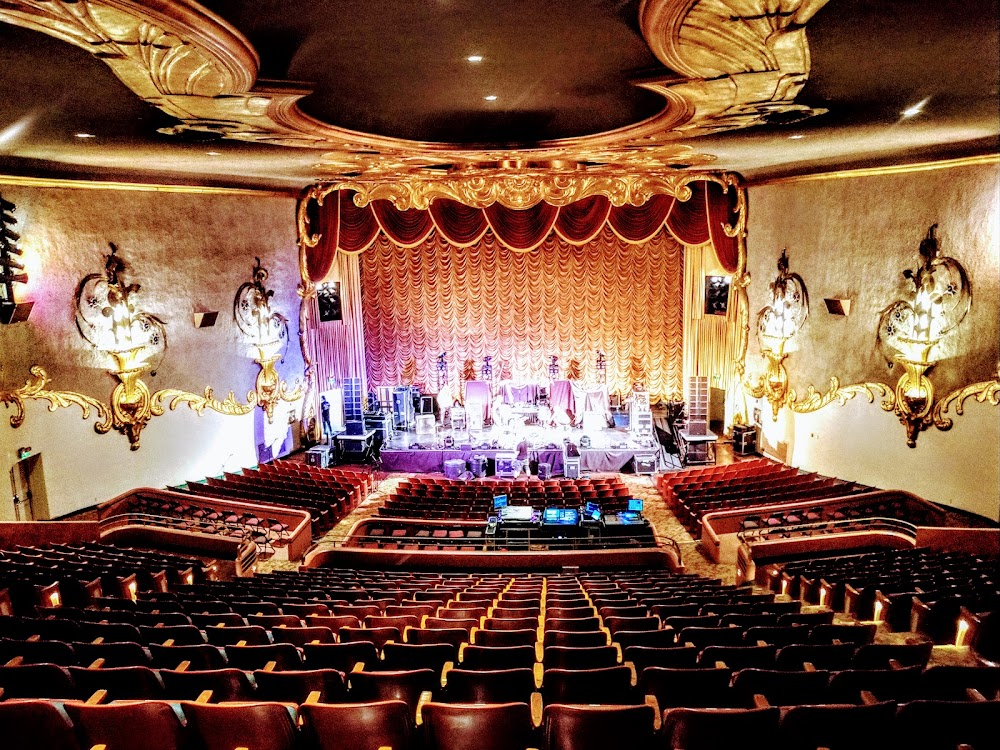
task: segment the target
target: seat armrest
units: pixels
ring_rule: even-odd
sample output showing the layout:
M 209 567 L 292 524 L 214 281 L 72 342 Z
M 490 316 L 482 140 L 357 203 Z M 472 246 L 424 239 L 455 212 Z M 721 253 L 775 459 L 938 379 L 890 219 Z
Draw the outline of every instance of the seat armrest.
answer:
M 871 692 L 867 690 L 860 690 L 860 696 L 862 704 L 866 706 L 873 705 L 879 702 L 878 698 Z
M 196 703 L 205 704 L 210 703 L 212 698 L 213 692 L 210 690 L 203 690 L 195 700 Z
M 542 687 L 544 675 L 544 666 L 541 662 L 536 662 L 533 666 L 533 670 L 536 688 L 540 689 Z
M 651 706 L 654 710 L 654 731 L 658 732 L 661 728 L 662 718 L 662 713 L 660 710 L 656 696 L 647 693 L 644 697 L 644 704 Z
M 627 661 L 624 664 L 624 666 L 628 667 L 630 671 L 630 683 L 632 687 L 636 686 L 638 681 L 638 677 L 636 669 L 634 663 Z
M 92 694 L 86 701 L 86 705 L 99 705 L 105 702 L 108 694 L 108 691 L 104 689 L 99 689 Z
M 966 694 L 970 702 L 986 702 L 987 700 L 983 694 L 977 689 L 973 688 L 966 688 Z
M 448 661 L 443 666 L 440 681 L 441 687 L 447 687 L 447 676 L 450 671 L 454 668 L 454 662 Z
M 616 652 L 616 663 L 621 664 L 623 660 L 623 656 L 621 647 L 619 643 L 613 642 L 611 645 L 615 648 Z
M 432 693 L 430 690 L 421 692 L 416 710 L 415 721 L 416 726 L 421 726 L 423 722 L 422 713 L 423 706 L 432 701 Z
M 104 666 L 105 662 L 105 658 L 98 658 L 91 662 L 88 666 L 89 669 L 100 669 Z
M 760 694 L 754 694 L 753 697 L 754 708 L 766 708 L 771 707 L 766 697 Z
M 541 693 L 533 691 L 530 697 L 530 703 L 533 725 L 536 729 L 541 726 L 543 713 L 543 703 Z
M 314 705 L 319 703 L 321 695 L 320 691 L 311 691 L 308 695 L 305 701 L 305 705 Z
M 535 651 L 535 661 L 539 663 L 543 662 L 544 652 L 544 644 L 541 640 L 537 640 L 534 645 Z

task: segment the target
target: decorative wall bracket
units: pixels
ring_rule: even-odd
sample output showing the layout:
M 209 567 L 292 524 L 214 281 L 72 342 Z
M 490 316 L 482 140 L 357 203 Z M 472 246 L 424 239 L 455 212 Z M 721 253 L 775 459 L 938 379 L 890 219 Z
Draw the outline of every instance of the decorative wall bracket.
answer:
M 783 362 L 788 355 L 786 348 L 789 342 L 797 333 L 808 316 L 809 310 L 808 294 L 803 280 L 798 274 L 789 272 L 787 251 L 783 250 L 777 264 L 779 274 L 770 285 L 771 299 L 757 314 L 757 335 L 761 350 L 767 362 L 765 372 L 754 382 L 747 382 L 744 387 L 753 398 L 764 397 L 771 404 L 774 420 L 788 398 L 788 376 Z
M 255 384 L 255 390 L 248 395 L 248 402 L 256 402 L 265 411 L 269 422 L 273 422 L 274 408 L 279 401 L 293 402 L 303 398 L 303 386 L 299 383 L 290 389 L 287 383 L 281 379 L 274 367 L 288 345 L 288 320 L 279 312 L 271 309 L 271 301 L 275 293 L 264 285 L 270 273 L 262 266 L 259 258 L 255 258 L 252 278 L 240 286 L 234 299 L 234 319 L 243 339 L 249 347 L 250 355 L 260 367 Z

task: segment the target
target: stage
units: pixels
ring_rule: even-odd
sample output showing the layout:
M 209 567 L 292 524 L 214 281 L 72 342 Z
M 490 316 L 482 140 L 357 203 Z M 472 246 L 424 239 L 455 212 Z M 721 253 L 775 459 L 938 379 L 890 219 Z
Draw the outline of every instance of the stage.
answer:
M 381 447 L 381 468 L 386 471 L 413 472 L 443 472 L 445 460 L 461 459 L 467 462 L 475 456 L 483 456 L 488 460 L 491 471 L 497 451 L 516 451 L 524 439 L 528 442 L 528 460 L 533 463 L 549 463 L 553 476 L 563 476 L 563 448 L 567 439 L 576 445 L 579 451 L 581 472 L 618 472 L 627 468 L 637 454 L 660 454 L 659 446 L 653 438 L 636 438 L 627 429 L 611 428 L 596 430 L 562 427 L 553 428 L 527 425 L 514 428 L 488 427 L 481 431 L 463 431 L 439 430 L 434 436 L 418 435 L 413 431 L 398 432 Z M 583 436 L 590 437 L 591 445 L 587 449 L 580 445 Z M 452 447 L 444 446 L 447 436 L 453 439 Z

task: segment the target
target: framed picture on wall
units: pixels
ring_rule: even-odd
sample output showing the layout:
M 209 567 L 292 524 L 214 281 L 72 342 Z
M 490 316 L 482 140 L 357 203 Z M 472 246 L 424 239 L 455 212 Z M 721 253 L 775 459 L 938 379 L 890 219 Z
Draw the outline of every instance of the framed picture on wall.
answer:
M 317 287 L 317 298 L 319 317 L 319 322 L 330 322 L 342 320 L 340 288 L 340 282 L 334 281 L 320 283 Z
M 706 276 L 705 281 L 705 307 L 704 314 L 727 316 L 730 287 L 730 278 L 726 276 Z

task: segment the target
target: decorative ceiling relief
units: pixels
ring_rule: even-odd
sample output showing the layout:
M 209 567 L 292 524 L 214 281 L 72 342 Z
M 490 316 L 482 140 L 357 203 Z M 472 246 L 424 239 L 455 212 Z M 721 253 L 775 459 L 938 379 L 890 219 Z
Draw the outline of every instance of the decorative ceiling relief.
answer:
M 116 0 L 8 0 L 0 6 L 0 20 L 42 32 L 75 45 L 102 59 L 135 94 L 180 122 L 163 132 L 201 131 L 240 141 L 324 151 L 315 165 L 316 178 L 442 184 L 441 194 L 490 190 L 486 183 L 498 176 L 507 181 L 516 172 L 523 180 L 546 183 L 547 201 L 562 190 L 552 180 L 612 182 L 622 173 L 670 174 L 678 170 L 708 165 L 716 159 L 679 142 L 691 137 L 773 122 L 793 122 L 822 112 L 794 103 L 808 77 L 810 57 L 804 27 L 827 0 L 786 0 L 777 11 L 770 0 L 646 0 L 640 5 L 638 24 L 651 51 L 668 70 L 666 74 L 632 82 L 664 97 L 664 106 L 655 116 L 611 131 L 514 147 L 462 146 L 372 135 L 328 124 L 306 114 L 298 104 L 311 90 L 293 82 L 259 80 L 259 55 L 247 38 L 232 25 L 195 2 Z M 620 193 L 609 185 L 601 192 Z

